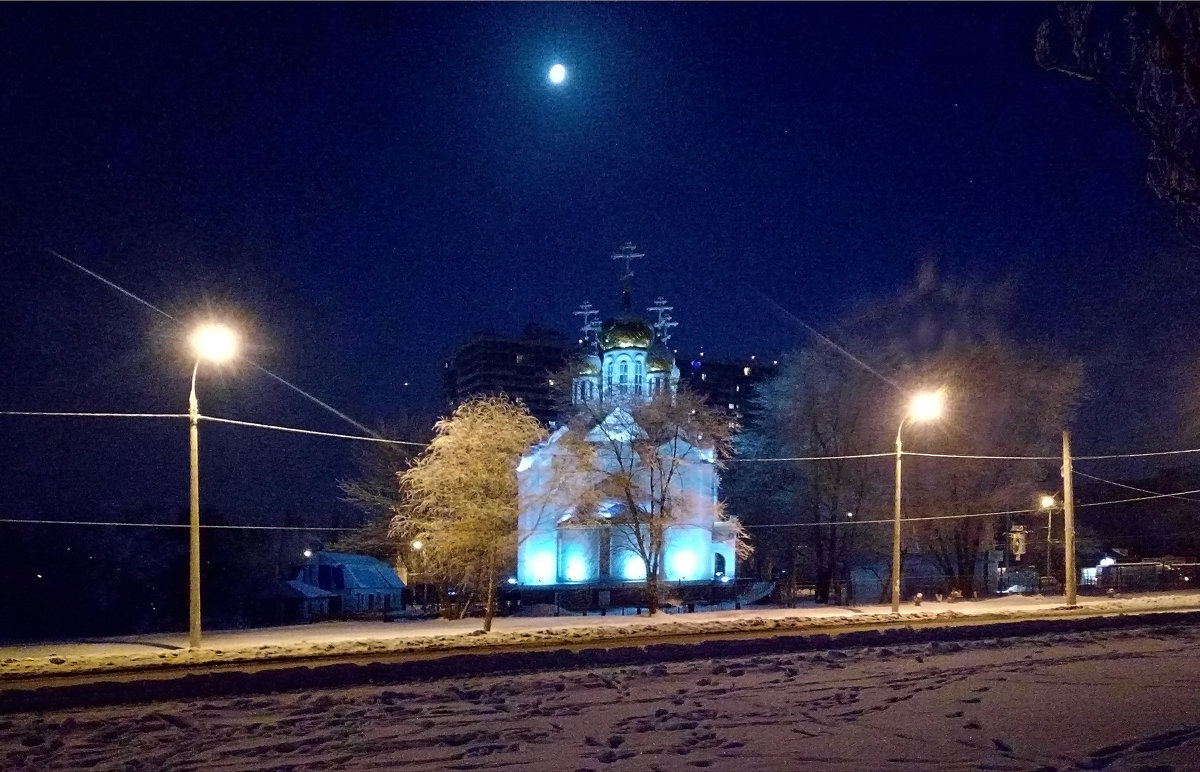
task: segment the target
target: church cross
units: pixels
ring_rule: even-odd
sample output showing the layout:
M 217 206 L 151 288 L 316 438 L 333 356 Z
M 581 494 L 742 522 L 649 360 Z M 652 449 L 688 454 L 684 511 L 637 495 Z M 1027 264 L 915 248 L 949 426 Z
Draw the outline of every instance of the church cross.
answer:
M 631 266 L 633 260 L 640 258 L 645 257 L 645 253 L 637 253 L 636 248 L 632 243 L 627 241 L 620 249 L 620 252 L 612 255 L 612 260 L 621 260 L 625 261 L 625 274 L 622 278 L 626 280 L 632 278 L 633 274 Z

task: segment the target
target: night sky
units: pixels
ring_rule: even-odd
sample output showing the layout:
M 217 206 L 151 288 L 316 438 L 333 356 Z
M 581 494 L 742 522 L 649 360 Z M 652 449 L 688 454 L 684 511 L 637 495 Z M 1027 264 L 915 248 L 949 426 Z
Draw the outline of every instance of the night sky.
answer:
M 675 305 L 680 353 L 771 357 L 812 340 L 794 318 L 825 330 L 853 307 L 911 286 L 920 261 L 935 260 L 943 276 L 962 282 L 1013 281 L 1018 288 L 1014 336 L 1054 344 L 1089 363 L 1089 390 L 1076 428 L 1079 453 L 1176 448 L 1190 440 L 1179 428 L 1185 366 L 1196 357 L 1198 297 L 1190 253 L 1143 182 L 1146 146 L 1089 85 L 1042 71 L 1033 63 L 1033 34 L 1050 5 L 468 4 L 167 4 L 0 5 L 0 250 L 3 256 L 0 410 L 184 412 L 191 366 L 180 327 L 47 253 L 52 248 L 187 322 L 213 314 L 238 324 L 254 361 L 368 426 L 439 407 L 443 360 L 473 331 L 519 334 L 530 321 L 572 333 L 582 300 L 611 313 L 618 307 L 620 267 L 609 256 L 629 239 L 648 255 L 635 266 L 635 300 L 642 308 L 660 294 Z M 138 510 L 183 514 L 187 500 L 186 422 L 0 417 L 0 517 L 78 517 Z M 202 430 L 202 500 L 235 521 L 281 522 L 284 510 L 315 524 L 340 508 L 336 480 L 350 473 L 350 443 L 207 424 Z M 200 403 L 207 414 L 332 431 L 356 431 L 349 424 L 245 365 L 200 371 Z M 567 82 L 554 87 L 546 75 L 556 61 L 568 67 Z

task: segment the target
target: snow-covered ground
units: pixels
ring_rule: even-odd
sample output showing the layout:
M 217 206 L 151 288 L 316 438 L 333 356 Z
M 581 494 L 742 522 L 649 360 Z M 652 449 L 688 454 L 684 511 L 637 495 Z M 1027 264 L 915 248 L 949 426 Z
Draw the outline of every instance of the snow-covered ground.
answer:
M 184 664 L 249 662 L 291 657 L 330 655 L 346 656 L 543 643 L 571 645 L 701 632 L 805 631 L 832 632 L 847 625 L 864 625 L 947 621 L 962 617 L 1003 620 L 1039 616 L 1045 617 L 1068 616 L 1075 612 L 1064 607 L 1062 597 L 1011 596 L 978 601 L 905 604 L 898 619 L 887 605 L 850 607 L 810 606 L 799 608 L 752 607 L 685 614 L 663 614 L 653 617 L 612 614 L 605 616 L 513 617 L 496 618 L 492 633 L 482 635 L 480 619 L 389 622 L 335 622 L 289 627 L 205 633 L 202 649 L 187 650 L 186 633 L 0 647 L 0 680 L 44 674 L 83 673 Z M 1079 609 L 1093 613 L 1117 613 L 1200 609 L 1200 592 L 1117 597 L 1079 597 Z
M 7 769 L 360 770 L 724 770 L 1193 770 L 1200 767 L 1200 628 L 1162 624 L 1157 627 L 949 643 L 932 643 L 655 664 L 390 684 L 317 691 L 296 682 L 294 690 L 274 694 L 0 716 L 0 767 Z

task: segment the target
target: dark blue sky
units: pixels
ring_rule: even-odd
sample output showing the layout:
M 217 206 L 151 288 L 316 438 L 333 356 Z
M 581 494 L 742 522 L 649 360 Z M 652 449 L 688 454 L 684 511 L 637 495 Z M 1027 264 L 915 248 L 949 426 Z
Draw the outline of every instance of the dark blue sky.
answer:
M 1189 254 L 1143 182 L 1145 147 L 1095 90 L 1036 68 L 1031 51 L 1037 22 L 1054 8 L 1036 4 L 472 4 L 231 4 L 9 5 L 0 6 L 0 249 L 5 267 L 0 402 L 2 409 L 184 411 L 190 365 L 175 326 L 44 252 L 52 247 L 185 320 L 216 310 L 237 318 L 258 362 L 368 425 L 437 403 L 443 358 L 473 330 L 518 334 L 528 321 L 571 331 L 583 299 L 610 313 L 617 306 L 619 269 L 608 256 L 628 239 L 649 255 L 635 267 L 639 305 L 661 294 L 676 306 L 680 350 L 769 357 L 810 340 L 776 305 L 823 329 L 861 302 L 894 294 L 912 282 L 918 261 L 932 258 L 951 279 L 1018 285 L 1017 336 L 1052 341 L 1093 366 L 1077 440 L 1090 451 L 1177 444 L 1183 366 L 1196 357 L 1197 293 Z M 1 515 L 92 506 L 186 505 L 186 430 L 183 424 L 2 419 Z M 229 510 L 325 512 L 335 505 L 335 479 L 348 473 L 346 443 L 204 427 L 205 501 Z M 349 425 L 244 366 L 201 378 L 201 407 L 213 414 L 339 431 Z M 545 73 L 558 60 L 570 71 L 563 87 L 550 86 Z

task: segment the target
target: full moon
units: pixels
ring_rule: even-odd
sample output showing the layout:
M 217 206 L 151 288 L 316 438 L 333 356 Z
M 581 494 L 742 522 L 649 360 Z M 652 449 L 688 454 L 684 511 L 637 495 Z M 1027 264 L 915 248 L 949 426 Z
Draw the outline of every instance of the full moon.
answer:
M 549 78 L 552 83 L 558 84 L 563 82 L 566 77 L 566 68 L 561 64 L 554 64 L 549 71 Z

